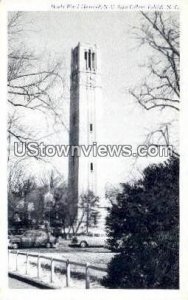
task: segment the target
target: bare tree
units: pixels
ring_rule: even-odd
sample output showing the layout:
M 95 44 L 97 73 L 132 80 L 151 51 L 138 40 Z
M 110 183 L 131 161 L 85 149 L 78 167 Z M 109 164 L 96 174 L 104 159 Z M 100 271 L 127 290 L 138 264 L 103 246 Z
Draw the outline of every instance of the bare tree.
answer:
M 60 97 L 62 101 L 64 90 L 64 79 L 61 74 L 62 68 L 62 62 L 56 61 L 54 60 L 51 62 L 42 61 L 42 58 L 37 56 L 33 51 L 31 51 L 24 45 L 22 37 L 26 30 L 25 25 L 24 13 L 20 12 L 14 12 L 9 14 L 8 31 L 9 42 L 8 61 L 8 89 L 9 117 L 8 131 L 9 153 L 9 157 L 10 159 L 11 145 L 12 141 L 17 141 L 21 143 L 26 143 L 30 141 L 37 141 L 38 132 L 37 132 L 22 123 L 22 117 L 30 111 L 34 113 L 37 111 L 41 113 L 47 120 L 49 115 L 54 118 L 54 122 L 58 122 L 65 127 L 61 114 L 58 110 Z M 59 92 L 58 96 L 54 91 L 55 87 Z M 29 24 L 31 28 L 33 26 Z
M 27 218 L 28 210 L 28 205 L 27 196 L 30 192 L 36 188 L 35 178 L 29 176 L 26 174 L 24 168 L 20 165 L 22 164 L 17 164 L 15 168 L 10 168 L 8 180 L 8 212 L 10 217 L 12 218 L 14 214 L 17 210 L 19 204 L 22 199 L 23 203 L 23 206 L 21 210 L 23 215 L 24 215 L 25 220 Z
M 140 87 L 130 90 L 130 92 L 136 99 L 146 110 L 170 108 L 179 111 L 180 83 L 180 74 L 179 64 L 180 60 L 179 43 L 179 21 L 176 13 L 167 13 L 155 11 L 156 12 L 149 13 L 141 12 L 143 19 L 143 21 L 140 28 L 135 30 L 134 33 L 139 42 L 140 47 L 144 45 L 148 47 L 152 50 L 151 55 L 148 59 L 148 64 L 145 66 L 148 70 L 148 75 L 144 82 Z
M 106 183 L 105 190 L 105 197 L 110 203 L 112 205 L 116 203 L 116 200 L 117 196 L 120 192 L 121 191 L 120 186 L 115 186 L 110 183 Z
M 99 205 L 99 197 L 95 195 L 92 191 L 89 190 L 87 193 L 81 195 L 81 200 L 79 208 L 81 210 L 81 214 L 80 218 L 77 223 L 76 232 L 78 232 L 80 226 L 85 220 L 85 226 L 87 234 L 88 232 L 90 227 L 94 226 L 92 225 L 97 225 L 99 217 L 100 217 L 98 209 Z
M 167 108 L 177 112 L 179 111 L 180 93 L 180 69 L 179 32 L 179 23 L 178 14 L 171 12 L 168 13 L 156 11 L 148 13 L 141 12 L 141 18 L 142 18 L 140 27 L 134 28 L 134 37 L 139 41 L 139 47 L 147 47 L 145 48 L 147 55 L 147 62 L 143 64 L 147 71 L 147 75 L 142 84 L 134 88 L 130 89 L 130 93 L 142 107 L 148 111 L 156 109 L 162 110 Z M 167 122 L 163 122 L 160 126 L 147 134 L 145 142 L 147 144 L 166 144 L 167 146 L 171 145 L 169 130 L 172 123 Z M 173 154 L 178 155 L 177 151 L 175 149 Z

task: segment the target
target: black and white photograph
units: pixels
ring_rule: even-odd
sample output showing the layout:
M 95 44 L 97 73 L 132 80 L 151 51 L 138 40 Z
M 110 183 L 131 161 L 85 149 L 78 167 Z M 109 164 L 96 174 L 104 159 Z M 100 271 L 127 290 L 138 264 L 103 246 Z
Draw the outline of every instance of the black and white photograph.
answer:
M 9 289 L 52 289 L 61 290 L 78 289 L 165 290 L 178 291 L 180 288 L 179 243 L 180 229 L 179 185 L 180 141 L 180 11 L 177 5 L 166 5 L 150 6 L 102 3 L 102 4 L 77 3 L 73 5 L 64 2 L 52 3 L 48 10 L 8 10 L 7 15 L 7 197 L 7 272 Z

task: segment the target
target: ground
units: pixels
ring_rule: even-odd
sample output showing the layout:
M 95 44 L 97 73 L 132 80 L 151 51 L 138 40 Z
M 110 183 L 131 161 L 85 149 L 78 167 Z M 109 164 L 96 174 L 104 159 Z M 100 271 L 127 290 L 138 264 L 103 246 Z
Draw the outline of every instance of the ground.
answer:
M 98 248 L 89 248 L 69 247 L 70 241 L 64 241 L 62 240 L 58 248 L 53 248 L 49 249 L 43 248 L 38 248 L 18 249 L 18 251 L 28 253 L 26 252 L 39 254 L 44 256 L 51 257 L 64 260 L 64 261 L 69 260 L 70 262 L 74 262 L 86 264 L 103 268 L 106 268 L 108 263 L 114 255 L 114 253 L 112 253 L 107 249 L 102 247 Z M 70 288 L 85 288 L 85 267 L 77 266 L 71 263 L 71 281 Z M 57 270 L 65 270 L 65 263 L 56 262 L 55 264 L 56 272 L 54 273 L 53 282 L 60 288 L 64 288 L 66 285 L 66 281 L 65 272 L 59 271 Z M 100 281 L 105 274 L 104 271 L 91 270 L 90 268 L 91 288 L 102 288 Z M 40 277 L 43 282 L 49 282 L 50 278 L 50 260 L 45 259 L 41 259 L 41 264 L 42 268 L 40 273 Z M 29 264 L 28 275 L 36 279 L 37 273 L 37 257 L 29 257 Z M 25 270 L 26 266 L 25 261 L 26 258 L 25 255 L 19 255 L 17 260 L 18 266 L 18 272 L 25 275 Z M 9 270 L 14 272 L 16 264 L 16 256 L 13 254 L 9 254 Z M 12 288 L 12 285 L 9 287 Z
M 37 289 L 37 288 L 27 283 L 25 283 L 21 281 L 17 280 L 13 278 L 10 278 L 9 276 L 9 288 L 14 289 Z

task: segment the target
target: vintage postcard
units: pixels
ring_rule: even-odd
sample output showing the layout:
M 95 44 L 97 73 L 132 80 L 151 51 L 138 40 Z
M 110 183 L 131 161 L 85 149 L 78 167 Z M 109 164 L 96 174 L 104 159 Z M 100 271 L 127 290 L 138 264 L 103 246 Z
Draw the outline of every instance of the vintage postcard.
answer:
M 184 130 L 187 124 L 186 105 L 179 100 L 185 98 L 186 78 L 184 38 L 185 33 L 186 3 L 174 1 L 79 1 L 1 1 L 2 45 L 2 91 L 3 99 L 2 122 L 2 141 L 3 196 L 4 200 L 1 224 L 2 246 L 2 268 L 1 293 L 2 299 L 18 299 L 22 297 L 45 297 L 49 299 L 105 298 L 154 299 L 186 299 L 187 250 L 186 215 L 186 194 L 188 162 L 186 155 L 187 138 Z M 180 52 L 184 61 L 180 68 Z

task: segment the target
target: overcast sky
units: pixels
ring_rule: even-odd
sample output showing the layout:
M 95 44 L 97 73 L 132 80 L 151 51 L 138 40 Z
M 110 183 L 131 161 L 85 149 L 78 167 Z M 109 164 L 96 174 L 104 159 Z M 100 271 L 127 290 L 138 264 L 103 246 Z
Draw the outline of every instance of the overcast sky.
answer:
M 48 12 L 27 12 L 25 18 L 29 26 L 32 21 L 32 30 L 27 32 L 23 37 L 23 41 L 27 47 L 34 50 L 38 54 L 42 54 L 43 57 L 58 58 L 64 60 L 64 69 L 63 74 L 66 78 L 66 98 L 63 100 L 64 120 L 69 126 L 69 92 L 70 60 L 71 48 L 76 46 L 80 42 L 96 43 L 100 48 L 102 60 L 102 83 L 103 97 L 102 101 L 103 113 L 103 123 L 102 130 L 103 144 L 129 144 L 135 147 L 143 142 L 147 133 L 152 129 L 156 129 L 160 123 L 170 121 L 178 117 L 174 113 L 169 110 L 159 111 L 146 111 L 135 102 L 128 92 L 129 87 L 138 85 L 142 79 L 146 76 L 145 70 L 142 66 L 147 59 L 150 51 L 146 48 L 138 48 L 137 44 L 131 33 L 132 31 L 131 27 L 139 25 L 140 16 L 138 12 Z M 101 179 L 104 182 L 110 182 L 114 184 L 127 181 L 131 178 L 135 159 L 125 158 L 114 158 L 110 159 L 104 158 L 100 160 L 102 172 Z M 45 125 L 42 129 L 41 115 L 35 114 L 35 116 L 27 114 L 27 122 L 38 128 L 39 133 L 46 130 Z M 53 162 L 57 168 L 66 178 L 68 169 L 67 159 L 54 159 Z M 62 133 L 53 138 L 61 144 L 68 144 L 68 135 L 67 131 L 62 129 Z M 141 158 L 137 162 L 135 170 L 140 170 L 152 160 Z M 35 162 L 33 172 L 37 170 Z M 37 172 L 41 172 L 39 167 Z

